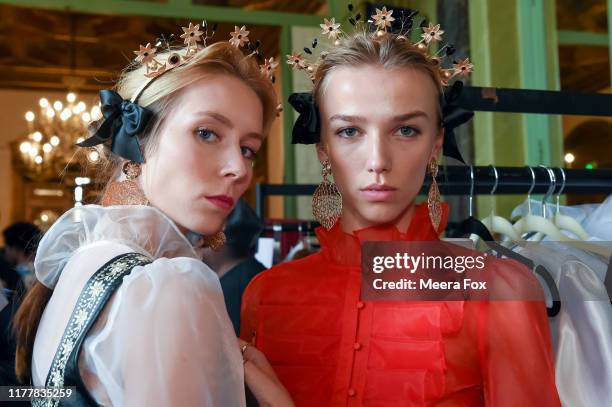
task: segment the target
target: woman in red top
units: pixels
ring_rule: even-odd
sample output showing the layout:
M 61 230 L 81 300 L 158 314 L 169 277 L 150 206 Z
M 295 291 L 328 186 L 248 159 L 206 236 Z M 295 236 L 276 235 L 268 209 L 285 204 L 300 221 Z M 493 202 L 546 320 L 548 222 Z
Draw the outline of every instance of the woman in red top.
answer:
M 243 296 L 241 336 L 263 352 L 298 406 L 560 406 L 555 386 L 550 341 L 544 303 L 539 301 L 361 301 L 360 296 L 360 243 L 369 240 L 437 240 L 447 221 L 447 205 L 439 206 L 439 217 L 424 204 L 414 204 L 430 163 L 435 163 L 444 142 L 439 97 L 441 91 L 438 65 L 419 48 L 385 29 L 381 34 L 353 34 L 333 47 L 314 71 L 314 97 L 320 113 L 320 139 L 315 148 L 322 165 L 330 167 L 342 201 L 340 219 L 313 203 L 322 223 L 331 222 L 333 227 L 316 229 L 322 249 L 318 254 L 277 266 L 256 276 Z M 538 283 L 513 261 L 489 260 L 489 270 L 523 275 L 528 284 Z

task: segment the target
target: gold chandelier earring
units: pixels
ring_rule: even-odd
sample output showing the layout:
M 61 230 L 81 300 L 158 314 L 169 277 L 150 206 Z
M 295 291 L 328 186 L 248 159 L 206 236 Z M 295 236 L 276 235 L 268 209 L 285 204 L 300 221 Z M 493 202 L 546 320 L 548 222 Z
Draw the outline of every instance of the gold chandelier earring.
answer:
M 342 197 L 335 183 L 329 181 L 327 177 L 331 174 L 331 165 L 329 160 L 322 161 L 322 181 L 315 190 L 312 200 L 312 211 L 315 218 L 324 228 L 328 230 L 332 228 L 339 218 L 342 210 Z
M 436 233 L 438 233 L 438 229 L 441 221 L 442 213 L 441 198 L 439 190 L 436 179 L 438 171 L 438 166 L 436 158 L 431 158 L 428 164 L 428 168 L 432 179 L 428 193 L 427 202 L 428 207 L 429 217 Z
M 122 171 L 126 178 L 124 181 L 112 181 L 104 193 L 101 202 L 103 206 L 122 205 L 148 205 L 149 202 L 136 180 L 141 175 L 141 167 L 139 163 L 131 161 L 128 161 L 123 164 Z

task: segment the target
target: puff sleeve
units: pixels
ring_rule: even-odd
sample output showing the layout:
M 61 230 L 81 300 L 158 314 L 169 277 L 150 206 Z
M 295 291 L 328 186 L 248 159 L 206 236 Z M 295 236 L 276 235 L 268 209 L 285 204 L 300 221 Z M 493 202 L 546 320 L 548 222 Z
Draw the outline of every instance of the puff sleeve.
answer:
M 485 386 L 486 406 L 518 406 L 522 405 L 561 406 L 555 383 L 555 375 L 551 339 L 542 289 L 537 280 L 527 268 L 514 261 L 500 261 L 492 270 L 495 274 L 494 292 L 490 301 L 481 303 L 481 312 L 479 328 L 481 332 L 479 346 Z
M 87 346 L 93 373 L 101 380 L 112 405 L 137 406 L 163 405 L 168 406 L 245 406 L 245 401 L 242 359 L 234 332 L 226 310 L 218 277 L 203 263 L 191 258 L 161 258 L 146 266 L 135 268 L 125 280 L 109 316 L 108 326 L 109 334 L 101 332 Z

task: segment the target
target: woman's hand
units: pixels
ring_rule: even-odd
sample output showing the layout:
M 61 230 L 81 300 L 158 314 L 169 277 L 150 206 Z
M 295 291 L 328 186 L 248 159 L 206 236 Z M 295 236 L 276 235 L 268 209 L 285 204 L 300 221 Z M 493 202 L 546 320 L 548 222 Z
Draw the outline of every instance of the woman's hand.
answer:
M 245 361 L 244 368 L 245 382 L 256 398 L 261 407 L 290 407 L 294 406 L 289 394 L 277 377 L 268 361 L 263 353 L 245 341 L 238 339 L 240 348 Z

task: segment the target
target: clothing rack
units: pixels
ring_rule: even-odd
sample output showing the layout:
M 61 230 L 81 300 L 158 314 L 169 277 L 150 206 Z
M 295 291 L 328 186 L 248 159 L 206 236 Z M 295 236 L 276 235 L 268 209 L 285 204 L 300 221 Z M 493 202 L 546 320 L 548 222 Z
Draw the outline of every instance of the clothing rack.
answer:
M 314 231 L 314 229 L 321 225 L 315 221 L 304 221 L 301 222 L 286 224 L 279 222 L 272 222 L 268 224 L 264 225 L 264 232 L 285 232 L 289 231 L 294 232 L 303 232 L 305 233 Z
M 474 195 L 483 195 L 490 194 L 496 182 L 493 166 L 440 166 L 437 178 L 436 177 L 441 194 L 448 195 L 469 195 L 471 186 L 470 167 L 474 172 Z M 533 187 L 532 194 L 546 194 L 552 185 L 549 173 L 545 167 L 495 167 L 497 173 L 497 187 L 494 191 L 494 195 L 525 194 Z M 560 168 L 549 167 L 554 173 L 556 178 L 555 187 L 551 193 L 555 194 L 560 193 L 584 194 L 612 193 L 612 169 L 563 169 L 565 176 L 565 184 L 562 191 L 562 174 Z M 317 186 L 316 184 L 256 184 L 256 210 L 261 219 L 265 219 L 265 213 L 266 197 L 271 196 L 312 196 Z M 426 194 L 431 181 L 429 177 L 425 177 L 425 182 L 419 193 Z M 535 176 L 534 182 L 529 168 L 533 169 Z
M 272 221 L 264 226 L 263 234 L 266 234 L 282 232 L 301 232 L 306 235 L 312 235 L 316 228 L 320 226 L 319 222 L 313 221 L 307 221 L 296 223 L 287 224 L 280 222 L 276 222 Z M 449 221 L 447 224 L 447 231 L 453 231 L 459 226 L 461 222 L 456 222 Z M 453 236 L 448 237 L 454 237 L 453 233 L 449 233 Z
M 557 91 L 522 89 L 483 87 L 474 87 L 464 86 L 456 102 L 458 106 L 468 110 L 477 111 L 548 114 L 599 116 L 612 116 L 612 94 L 574 92 L 576 91 Z

